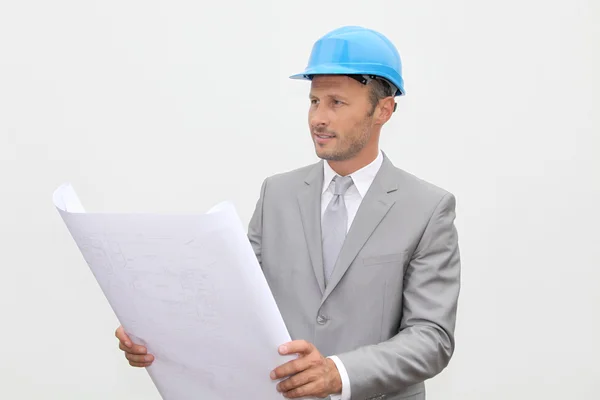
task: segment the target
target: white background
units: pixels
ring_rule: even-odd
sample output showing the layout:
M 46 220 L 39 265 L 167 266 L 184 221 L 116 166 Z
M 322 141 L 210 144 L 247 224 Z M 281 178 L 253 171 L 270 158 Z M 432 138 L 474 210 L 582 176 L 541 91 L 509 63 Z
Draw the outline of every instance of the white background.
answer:
M 129 367 L 112 335 L 118 323 L 51 201 L 52 190 L 70 180 L 89 211 L 202 213 L 219 201 L 230 198 L 247 224 L 264 177 L 316 161 L 307 126 L 309 83 L 287 79 L 304 68 L 314 40 L 340 25 L 353 24 L 376 28 L 396 43 L 403 59 L 407 96 L 399 99 L 398 111 L 383 131 L 382 147 L 396 165 L 456 194 L 463 272 L 455 358 L 442 374 L 428 382 L 429 399 L 491 400 L 522 399 L 597 399 L 600 395 L 600 212 L 600 139 L 600 5 L 596 0 L 414 1 L 266 1 L 238 2 L 98 0 L 78 1 L 0 0 L 0 399 L 160 399 L 145 370 Z

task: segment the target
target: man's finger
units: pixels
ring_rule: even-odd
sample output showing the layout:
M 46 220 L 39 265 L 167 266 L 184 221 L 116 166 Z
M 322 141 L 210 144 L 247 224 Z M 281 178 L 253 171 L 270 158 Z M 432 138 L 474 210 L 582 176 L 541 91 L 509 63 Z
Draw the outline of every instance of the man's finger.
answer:
M 318 381 L 312 381 L 304 385 L 283 393 L 282 393 L 284 397 L 289 398 L 314 397 L 323 398 L 328 395 L 324 392 L 323 384 Z
M 150 363 L 139 363 L 130 361 L 129 364 L 132 366 L 136 367 L 140 367 L 144 368 L 149 366 L 152 364 Z
M 130 362 L 141 363 L 149 363 L 153 362 L 154 358 L 152 355 L 140 355 L 128 353 L 126 351 L 125 356 Z
M 302 372 L 292 376 L 278 383 L 277 388 L 278 391 L 284 393 L 307 384 L 308 383 L 316 380 L 317 376 L 314 370 L 309 369 Z
M 126 347 L 122 342 L 119 343 L 119 348 L 125 352 L 134 354 L 143 355 L 147 354 L 147 350 L 144 346 L 138 345 L 134 345 L 130 347 Z
M 312 361 L 306 357 L 300 357 L 300 358 L 293 360 L 287 362 L 279 366 L 272 371 L 270 377 L 274 380 L 284 378 L 288 376 L 296 374 L 303 371 L 307 369 L 312 365 Z
M 131 347 L 132 343 L 130 339 L 126 333 L 125 332 L 122 326 L 119 326 L 116 331 L 115 335 L 119 340 L 122 343 L 127 347 Z
M 301 354 L 305 355 L 311 353 L 315 349 L 312 344 L 304 340 L 295 340 L 282 345 L 279 348 L 279 353 L 283 355 L 290 354 Z

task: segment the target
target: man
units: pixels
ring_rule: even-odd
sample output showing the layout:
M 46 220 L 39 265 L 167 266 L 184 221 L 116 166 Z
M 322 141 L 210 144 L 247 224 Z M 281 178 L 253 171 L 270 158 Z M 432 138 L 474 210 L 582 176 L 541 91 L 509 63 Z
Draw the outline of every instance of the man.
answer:
M 349 399 L 425 399 L 424 381 L 436 375 L 446 367 L 454 351 L 454 328 L 460 284 L 460 259 L 455 225 L 455 200 L 453 195 L 397 168 L 379 148 L 380 131 L 396 109 L 395 97 L 404 95 L 400 58 L 393 44 L 380 33 L 359 27 L 344 27 L 330 32 L 315 43 L 305 72 L 291 77 L 311 80 L 309 124 L 317 155 L 323 161 L 294 171 L 269 177 L 263 182 L 260 197 L 249 225 L 248 235 L 293 340 L 279 348 L 280 354 L 299 354 L 298 358 L 273 369 L 271 379 L 280 380 L 276 388 L 287 398 L 310 396 Z M 150 365 L 153 359 L 142 346 L 133 344 L 120 326 L 116 333 L 131 365 L 142 367 Z

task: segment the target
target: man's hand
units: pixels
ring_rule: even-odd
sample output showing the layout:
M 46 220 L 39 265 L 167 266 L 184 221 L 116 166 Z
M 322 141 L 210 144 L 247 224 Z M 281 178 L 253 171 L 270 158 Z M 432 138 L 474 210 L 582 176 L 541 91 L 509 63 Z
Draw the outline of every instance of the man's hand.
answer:
M 154 359 L 154 356 L 150 354 L 147 354 L 147 349 L 143 346 L 134 344 L 125 332 L 122 326 L 116 329 L 115 335 L 119 340 L 119 348 L 125 352 L 125 356 L 129 361 L 129 365 L 137 367 L 147 367 L 151 365 Z
M 310 343 L 303 340 L 296 340 L 280 346 L 279 351 L 280 355 L 299 354 L 298 358 L 288 362 L 278 367 L 271 372 L 271 379 L 275 380 L 288 377 L 277 385 L 277 390 L 283 394 L 286 398 L 296 398 L 308 396 L 315 396 L 320 398 L 324 398 L 332 394 L 337 394 L 341 393 L 342 385 L 341 378 L 333 360 L 323 357 L 317 349 Z

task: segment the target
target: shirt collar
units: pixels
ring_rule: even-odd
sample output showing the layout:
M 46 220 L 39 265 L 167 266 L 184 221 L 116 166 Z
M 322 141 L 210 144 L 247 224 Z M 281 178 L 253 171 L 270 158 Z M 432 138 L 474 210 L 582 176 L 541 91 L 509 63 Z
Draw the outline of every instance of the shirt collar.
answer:
M 373 162 L 351 174 L 352 179 L 355 186 L 362 198 L 364 198 L 383 162 L 383 156 L 380 150 L 377 157 Z M 322 192 L 323 193 L 328 189 L 333 179 L 337 174 L 330 166 L 326 160 L 324 163 L 324 178 Z

